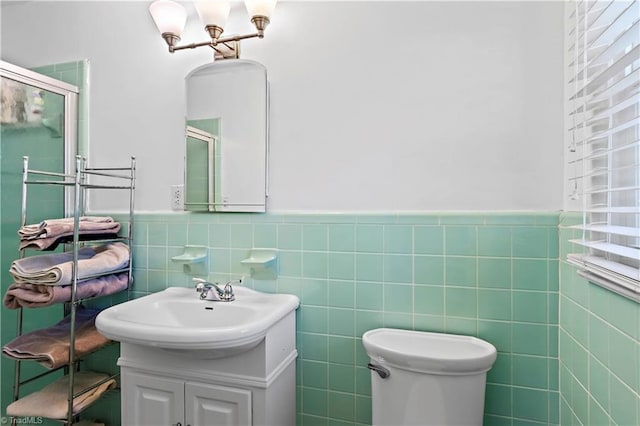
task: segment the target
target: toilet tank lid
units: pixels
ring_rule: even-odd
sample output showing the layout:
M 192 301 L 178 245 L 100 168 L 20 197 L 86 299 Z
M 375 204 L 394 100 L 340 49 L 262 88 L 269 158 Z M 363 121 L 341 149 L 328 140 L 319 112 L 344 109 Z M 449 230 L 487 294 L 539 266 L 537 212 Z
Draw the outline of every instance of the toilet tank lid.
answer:
M 463 375 L 476 374 L 488 371 L 495 361 L 497 354 L 496 348 L 491 344 L 481 339 L 469 336 L 386 328 L 380 328 L 367 331 L 363 336 L 363 346 L 372 361 L 390 365 L 407 370 L 436 374 Z

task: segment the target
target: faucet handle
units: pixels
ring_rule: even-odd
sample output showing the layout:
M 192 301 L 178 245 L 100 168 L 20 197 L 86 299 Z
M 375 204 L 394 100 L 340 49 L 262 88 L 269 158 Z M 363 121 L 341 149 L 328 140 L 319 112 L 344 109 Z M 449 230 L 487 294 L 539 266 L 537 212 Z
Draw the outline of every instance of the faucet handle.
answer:
M 224 297 L 227 301 L 231 301 L 235 300 L 235 297 L 232 285 L 232 283 L 235 284 L 235 283 L 240 284 L 242 283 L 243 278 L 242 278 L 235 280 L 231 280 L 226 283 L 223 290 Z
M 201 293 L 204 289 L 207 282 L 206 280 L 199 278 L 192 278 L 192 281 L 196 283 L 197 283 L 195 287 L 196 291 L 199 293 Z
M 223 290 L 225 294 L 233 294 L 233 288 L 230 281 L 224 286 L 224 290 Z
M 228 281 L 225 286 L 231 286 L 231 284 L 236 284 L 241 285 L 244 279 L 244 277 L 242 277 L 237 279 Z
M 226 293 L 228 287 L 230 293 L 233 293 L 232 284 L 238 284 L 238 285 L 242 284 L 243 278 L 245 277 L 241 277 L 241 278 L 235 280 L 231 280 L 226 283 L 224 289 Z

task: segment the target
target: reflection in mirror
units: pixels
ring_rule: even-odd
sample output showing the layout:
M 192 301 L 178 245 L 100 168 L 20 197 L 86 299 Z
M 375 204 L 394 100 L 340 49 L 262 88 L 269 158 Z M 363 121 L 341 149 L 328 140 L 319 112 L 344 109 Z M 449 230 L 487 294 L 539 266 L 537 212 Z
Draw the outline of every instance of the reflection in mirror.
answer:
M 199 67 L 186 77 L 187 100 L 185 174 L 185 210 L 196 211 L 235 212 L 264 212 L 266 208 L 268 135 L 268 94 L 266 70 L 260 63 L 240 59 L 215 62 Z
M 217 192 L 214 184 L 220 180 L 215 178 L 215 173 L 219 170 L 216 152 L 217 139 L 212 132 L 217 128 L 218 120 L 211 120 L 193 120 L 187 122 L 186 137 L 186 157 L 190 159 L 189 166 L 185 170 L 185 209 L 193 211 L 214 211 L 213 206 L 216 202 L 216 196 Z M 211 128 L 211 132 L 206 131 L 207 128 Z

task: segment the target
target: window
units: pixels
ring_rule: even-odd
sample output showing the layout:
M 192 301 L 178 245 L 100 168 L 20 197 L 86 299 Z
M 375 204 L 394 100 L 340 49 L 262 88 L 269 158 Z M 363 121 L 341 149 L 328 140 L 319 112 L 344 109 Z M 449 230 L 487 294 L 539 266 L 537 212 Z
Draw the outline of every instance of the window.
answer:
M 568 123 L 570 141 L 569 146 L 570 196 L 580 202 L 583 215 L 582 224 L 575 227 L 581 230 L 581 237 L 570 241 L 582 248 L 580 253 L 569 254 L 567 260 L 579 267 L 578 273 L 589 280 L 640 302 L 640 71 L 640 6 L 638 1 L 578 1 L 570 3 L 568 22 L 568 68 L 569 76 Z

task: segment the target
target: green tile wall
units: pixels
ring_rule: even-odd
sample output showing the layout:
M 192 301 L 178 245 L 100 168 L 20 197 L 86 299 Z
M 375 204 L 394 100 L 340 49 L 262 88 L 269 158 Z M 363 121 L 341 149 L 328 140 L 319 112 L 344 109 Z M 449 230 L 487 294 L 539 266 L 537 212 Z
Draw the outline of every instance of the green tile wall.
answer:
M 574 267 L 564 261 L 566 254 L 577 249 L 568 241 L 577 232 L 568 227 L 581 221 L 577 214 L 562 214 L 560 224 L 560 262 L 559 345 L 560 367 L 559 375 L 560 403 L 560 424 L 607 425 L 635 426 L 640 424 L 640 305 L 591 283 L 576 275 Z
M 207 244 L 211 250 L 210 280 L 223 280 L 247 273 L 239 263 L 253 246 L 273 246 L 279 248 L 280 274 L 275 281 L 246 280 L 246 285 L 263 291 L 292 293 L 299 296 L 297 383 L 298 425 L 370 425 L 371 392 L 367 358 L 361 344 L 362 332 L 382 326 L 475 335 L 492 342 L 499 349 L 498 360 L 488 375 L 484 425 L 574 424 L 591 425 L 639 425 L 640 347 L 639 341 L 640 311 L 637 306 L 579 278 L 563 260 L 568 248 L 566 241 L 571 231 L 563 227 L 576 218 L 565 214 L 558 234 L 559 214 L 522 213 L 377 215 L 309 214 L 136 214 L 134 254 L 136 297 L 164 289 L 168 285 L 191 286 L 188 277 L 168 259 L 181 252 L 184 244 Z M 117 394 L 87 412 L 91 417 L 119 425 L 119 400 Z M 88 363 L 115 367 L 118 349 L 115 345 Z
M 368 425 L 371 421 L 371 391 L 367 357 L 360 340 L 365 331 L 382 326 L 473 335 L 488 340 L 499 349 L 498 361 L 488 375 L 485 415 L 485 425 L 558 424 L 558 414 L 558 213 L 415 214 L 219 214 L 177 213 L 173 214 L 137 214 L 134 235 L 135 292 L 136 297 L 172 286 L 192 286 L 180 266 L 169 261 L 171 257 L 181 253 L 184 244 L 208 244 L 211 254 L 209 279 L 221 281 L 247 273 L 240 263 L 251 247 L 275 247 L 279 249 L 279 277 L 271 281 L 245 280 L 246 285 L 263 291 L 298 294 L 302 302 L 297 314 L 297 383 L 298 425 Z

